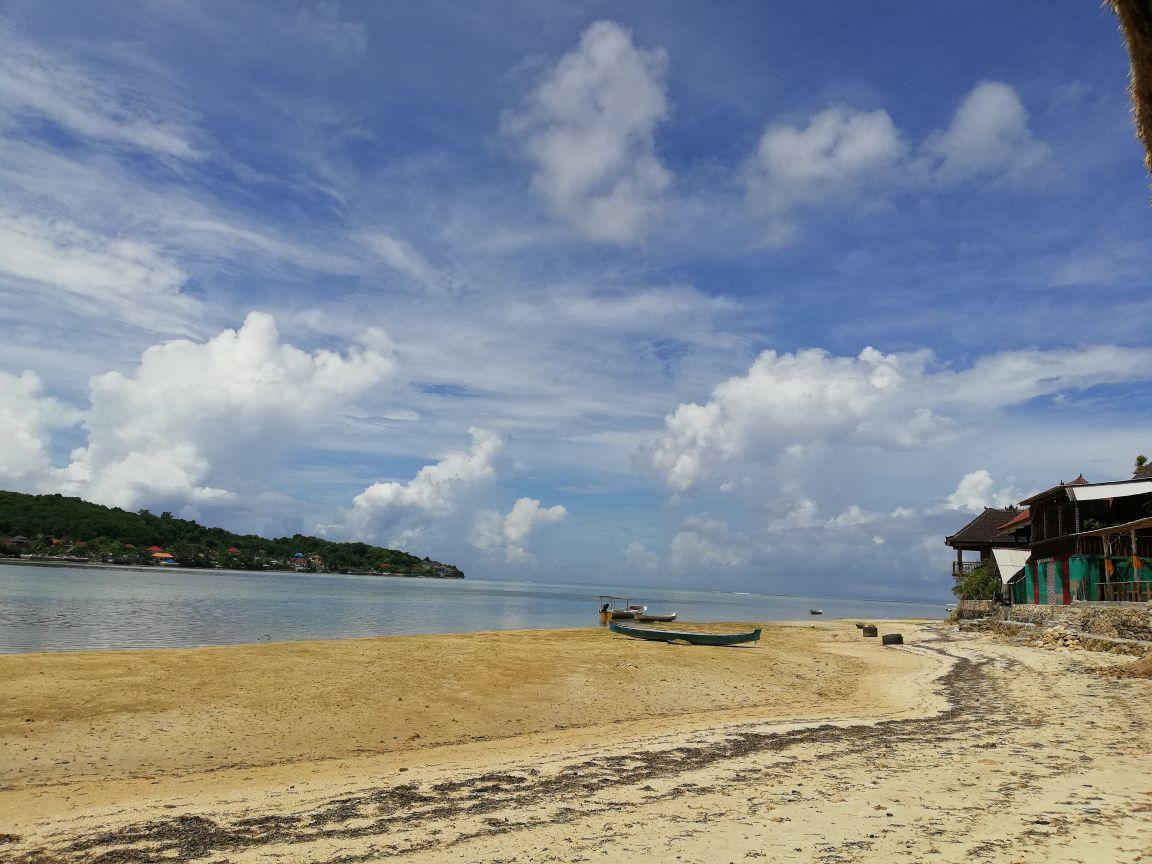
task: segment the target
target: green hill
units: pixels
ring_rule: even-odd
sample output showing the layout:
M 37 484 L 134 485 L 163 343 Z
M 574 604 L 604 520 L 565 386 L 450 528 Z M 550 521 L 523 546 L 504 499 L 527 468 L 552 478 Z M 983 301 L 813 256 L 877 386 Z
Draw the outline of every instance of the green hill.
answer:
M 299 534 L 274 539 L 238 534 L 173 517 L 169 512 L 155 515 L 146 510 L 130 512 L 59 495 L 37 495 L 0 491 L 0 555 L 27 555 L 120 564 L 157 564 L 152 547 L 158 547 L 180 566 L 264 570 L 301 570 L 325 572 L 365 572 L 439 578 L 464 578 L 458 567 L 359 542 L 338 543 Z

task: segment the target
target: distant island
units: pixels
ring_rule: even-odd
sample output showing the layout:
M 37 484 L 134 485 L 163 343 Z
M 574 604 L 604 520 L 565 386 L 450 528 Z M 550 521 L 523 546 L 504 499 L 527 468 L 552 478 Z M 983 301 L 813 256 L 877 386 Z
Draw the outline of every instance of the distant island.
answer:
M 60 495 L 35 495 L 0 490 L 0 558 L 59 563 L 162 566 L 343 573 L 434 578 L 464 578 L 460 568 L 400 551 L 357 542 L 333 542 L 301 534 L 271 539 L 253 535 L 234 534 L 223 529 L 203 526 L 194 521 L 176 518 L 167 512 L 156 515 L 146 510 L 130 512 Z

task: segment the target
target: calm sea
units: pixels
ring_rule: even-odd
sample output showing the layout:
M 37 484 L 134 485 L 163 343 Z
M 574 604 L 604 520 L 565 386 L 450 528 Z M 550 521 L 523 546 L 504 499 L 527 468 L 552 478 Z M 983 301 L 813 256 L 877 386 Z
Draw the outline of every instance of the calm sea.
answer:
M 600 584 L 550 584 L 464 580 L 436 580 L 333 575 L 177 570 L 124 570 L 0 565 L 0 653 L 152 647 L 184 647 L 258 642 L 509 629 L 550 628 L 596 625 L 597 594 L 622 594 L 649 605 L 653 611 L 677 611 L 685 621 L 761 621 L 811 618 L 809 608 L 823 608 L 824 617 L 883 618 L 944 617 L 944 603 L 914 603 L 693 591 Z

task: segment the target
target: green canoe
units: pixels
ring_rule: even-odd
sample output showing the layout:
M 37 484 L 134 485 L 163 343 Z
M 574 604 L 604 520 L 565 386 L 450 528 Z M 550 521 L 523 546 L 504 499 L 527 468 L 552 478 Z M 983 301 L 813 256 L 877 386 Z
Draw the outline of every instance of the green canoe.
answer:
M 611 622 L 610 631 L 624 635 L 642 639 L 667 642 L 678 641 L 685 641 L 692 644 L 717 646 L 732 645 L 759 640 L 762 630 L 758 628 L 750 632 L 731 634 L 700 633 L 630 627 Z

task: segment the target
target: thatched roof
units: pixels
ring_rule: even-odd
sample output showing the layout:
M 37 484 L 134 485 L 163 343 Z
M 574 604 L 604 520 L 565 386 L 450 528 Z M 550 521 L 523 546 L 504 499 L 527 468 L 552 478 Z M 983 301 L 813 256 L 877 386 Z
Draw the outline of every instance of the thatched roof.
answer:
M 1109 0 L 1120 21 L 1122 31 L 1126 40 L 1131 61 L 1130 82 L 1134 118 L 1138 137 L 1145 146 L 1145 165 L 1152 174 L 1152 0 Z
M 1016 508 L 984 508 L 983 512 L 954 534 L 945 538 L 946 544 L 954 548 L 958 546 L 1005 545 L 1012 545 L 1012 541 L 999 534 L 999 528 L 1020 514 Z

